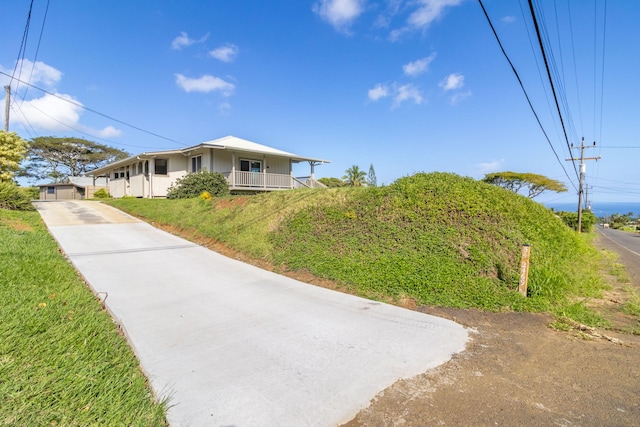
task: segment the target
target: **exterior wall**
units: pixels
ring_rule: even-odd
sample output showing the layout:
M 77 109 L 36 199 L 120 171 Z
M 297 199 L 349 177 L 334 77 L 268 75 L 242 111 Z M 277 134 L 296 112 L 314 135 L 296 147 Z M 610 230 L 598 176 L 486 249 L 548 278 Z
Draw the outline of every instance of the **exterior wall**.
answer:
M 192 151 L 188 155 L 178 154 L 167 154 L 156 159 L 167 159 L 167 174 L 156 174 L 154 159 L 134 159 L 129 163 L 109 170 L 109 178 L 108 191 L 112 197 L 117 198 L 127 196 L 151 198 L 156 197 L 166 197 L 168 188 L 175 184 L 176 180 L 186 175 L 192 168 L 192 158 L 196 156 L 202 156 L 201 169 L 224 174 L 232 189 L 253 189 L 267 191 L 271 190 L 296 188 L 291 176 L 292 170 L 292 164 L 289 158 L 267 156 L 259 153 L 243 152 L 234 152 L 212 148 L 202 148 Z M 262 165 L 262 173 L 240 171 L 241 160 L 249 160 L 260 161 Z M 235 175 L 231 173 L 235 165 Z
M 83 199 L 83 194 L 82 189 L 77 189 L 75 185 L 69 184 L 57 184 L 49 186 L 40 186 L 40 200 L 64 200 Z M 49 194 L 48 189 L 51 186 L 54 190 L 54 194 Z

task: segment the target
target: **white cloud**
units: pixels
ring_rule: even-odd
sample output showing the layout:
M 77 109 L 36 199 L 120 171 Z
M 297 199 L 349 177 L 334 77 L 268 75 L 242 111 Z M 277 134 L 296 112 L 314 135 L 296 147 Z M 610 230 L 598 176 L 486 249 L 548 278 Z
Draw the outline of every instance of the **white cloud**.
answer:
M 312 5 L 312 11 L 320 16 L 324 20 L 331 24 L 337 31 L 346 32 L 353 21 L 361 15 L 364 9 L 364 0 L 320 0 Z
M 430 64 L 436 57 L 436 53 L 432 53 L 430 56 L 408 63 L 403 66 L 403 70 L 406 75 L 413 77 L 415 77 L 427 71 Z
M 394 97 L 393 108 L 399 107 L 403 102 L 412 100 L 416 104 L 421 104 L 423 100 L 422 95 L 418 88 L 411 84 L 406 84 L 396 88 Z
M 501 20 L 503 23 L 508 24 L 512 23 L 516 21 L 516 18 L 513 16 L 506 16 L 501 19 Z
M 23 81 L 24 81 L 33 85 L 44 86 L 48 88 L 54 87 L 61 79 L 63 74 L 59 70 L 40 61 L 33 62 L 27 59 L 25 59 L 20 61 L 16 69 L 16 77 Z M 0 70 L 8 74 L 13 75 L 13 69 L 8 69 L 4 67 L 0 66 Z M 9 84 L 9 79 L 10 78 L 3 76 L 2 82 L 3 86 Z M 15 79 L 13 84 L 16 84 Z
M 474 168 L 475 168 L 478 173 L 484 175 L 488 173 L 495 172 L 501 169 L 505 161 L 503 158 L 499 160 L 495 160 L 490 162 L 476 164 Z
M 233 62 L 238 54 L 238 47 L 232 44 L 227 44 L 227 45 L 219 47 L 209 52 L 210 56 L 219 60 L 223 62 Z
M 471 96 L 473 92 L 469 91 L 465 91 L 467 92 L 462 92 L 454 94 L 450 99 L 450 104 L 452 105 L 456 105 L 465 99 Z
M 418 88 L 411 84 L 401 85 L 395 82 L 390 85 L 377 84 L 376 86 L 368 91 L 368 98 L 373 101 L 377 101 L 383 98 L 389 97 L 393 98 L 392 109 L 398 108 L 402 104 L 407 101 L 412 101 L 416 104 L 420 105 L 423 101 L 423 97 L 422 94 Z
M 233 92 L 235 88 L 234 84 L 214 76 L 208 75 L 204 75 L 199 78 L 188 78 L 181 74 L 176 74 L 176 84 L 186 92 L 200 92 L 207 93 L 215 91 L 220 91 L 225 96 L 230 96 Z
M 373 88 L 368 91 L 368 98 L 371 100 L 376 101 L 382 98 L 389 96 L 389 88 L 385 85 L 378 84 Z
M 464 76 L 460 74 L 451 74 L 441 81 L 439 85 L 444 90 L 446 91 L 458 89 L 464 86 Z
M 25 58 L 16 69 L 20 75 L 19 79 L 33 85 L 45 88 L 50 93 L 45 93 L 40 96 L 41 92 L 14 79 L 12 83 L 12 99 L 10 121 L 12 126 L 30 127 L 38 131 L 59 132 L 80 131 L 96 137 L 112 137 L 121 135 L 122 131 L 112 126 L 108 126 L 103 129 L 96 129 L 83 125 L 80 121 L 84 109 L 82 103 L 69 94 L 58 93 L 55 86 L 62 80 L 63 72 L 41 61 L 31 62 Z M 13 68 L 9 69 L 0 65 L 0 70 L 8 74 L 13 74 Z M 10 79 L 3 76 L 0 80 L 2 86 L 9 84 Z
M 394 30 L 390 34 L 390 38 L 392 41 L 396 41 L 405 33 L 416 30 L 426 30 L 432 22 L 442 17 L 448 7 L 456 6 L 460 4 L 463 0 L 418 0 L 410 4 L 416 4 L 417 8 L 410 14 L 404 27 Z
M 101 138 L 106 138 L 117 137 L 121 135 L 122 134 L 121 130 L 118 129 L 112 126 L 108 126 L 103 129 L 98 131 L 94 131 L 92 132 L 97 136 Z
M 186 32 L 181 32 L 180 35 L 173 39 L 171 46 L 173 50 L 178 50 L 196 43 L 202 43 L 208 39 L 209 33 L 205 34 L 202 38 L 198 39 L 191 39 Z

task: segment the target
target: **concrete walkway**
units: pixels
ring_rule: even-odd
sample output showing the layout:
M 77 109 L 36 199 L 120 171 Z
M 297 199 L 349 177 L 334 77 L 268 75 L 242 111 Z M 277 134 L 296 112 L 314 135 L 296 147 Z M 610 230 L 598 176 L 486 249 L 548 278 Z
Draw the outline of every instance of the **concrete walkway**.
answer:
M 463 327 L 450 321 L 302 283 L 229 258 L 164 232 L 101 203 L 89 201 L 36 202 L 37 209 L 60 246 L 123 328 L 156 394 L 170 399 L 168 418 L 171 426 L 334 426 L 350 420 L 378 393 L 399 379 L 411 377 L 444 363 L 455 353 L 463 350 L 468 337 Z

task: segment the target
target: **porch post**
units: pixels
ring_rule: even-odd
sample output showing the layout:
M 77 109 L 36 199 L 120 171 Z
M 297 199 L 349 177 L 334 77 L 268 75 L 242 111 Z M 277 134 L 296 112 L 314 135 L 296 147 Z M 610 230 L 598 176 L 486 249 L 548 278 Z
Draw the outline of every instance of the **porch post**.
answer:
M 236 152 L 232 151 L 232 161 L 231 176 L 230 185 L 233 189 L 235 186 L 235 163 L 236 165 L 235 153 Z
M 263 155 L 263 170 L 262 172 L 263 188 L 266 188 L 266 170 L 267 168 L 266 157 L 267 156 Z

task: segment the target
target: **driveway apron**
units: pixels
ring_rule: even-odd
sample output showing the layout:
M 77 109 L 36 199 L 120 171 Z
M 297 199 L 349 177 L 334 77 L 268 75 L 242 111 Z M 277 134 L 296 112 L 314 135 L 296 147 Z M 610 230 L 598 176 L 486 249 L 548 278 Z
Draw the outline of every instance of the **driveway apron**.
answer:
M 124 331 L 157 397 L 169 399 L 168 421 L 173 426 L 333 426 L 349 421 L 381 391 L 399 379 L 413 377 L 445 362 L 455 353 L 463 350 L 469 335 L 463 327 L 451 321 L 303 283 L 229 258 L 162 231 L 106 205 L 91 201 L 36 202 L 37 208 L 54 238 Z

